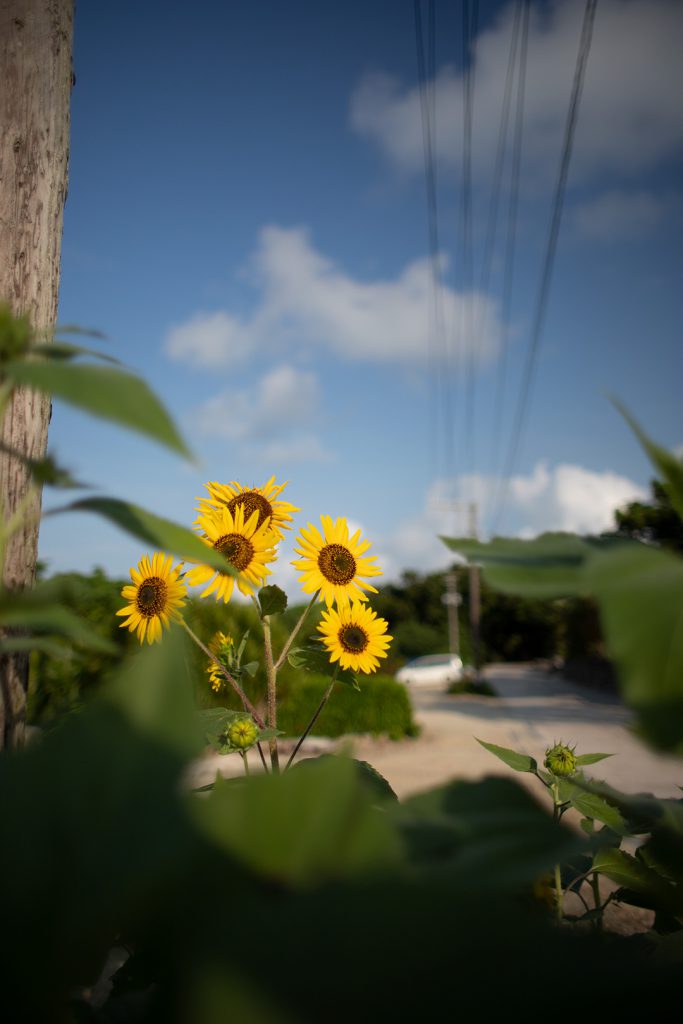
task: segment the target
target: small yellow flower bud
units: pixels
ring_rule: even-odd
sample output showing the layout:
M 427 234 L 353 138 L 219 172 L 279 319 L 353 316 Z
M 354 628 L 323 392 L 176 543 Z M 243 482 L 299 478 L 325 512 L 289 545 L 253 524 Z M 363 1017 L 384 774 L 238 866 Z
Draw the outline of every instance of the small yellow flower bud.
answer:
M 234 720 L 226 731 L 226 736 L 228 740 L 233 746 L 242 750 L 246 750 L 255 744 L 258 739 L 259 732 L 251 718 L 245 717 Z
M 573 749 L 559 743 L 552 747 L 547 749 L 544 764 L 546 768 L 555 775 L 561 777 L 565 777 L 571 775 L 576 771 L 577 761 Z

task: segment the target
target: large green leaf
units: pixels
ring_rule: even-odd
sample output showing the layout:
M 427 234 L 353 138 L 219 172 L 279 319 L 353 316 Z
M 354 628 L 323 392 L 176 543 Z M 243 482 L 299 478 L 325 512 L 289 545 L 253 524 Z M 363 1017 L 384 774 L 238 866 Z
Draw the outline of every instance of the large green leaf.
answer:
M 642 732 L 654 744 L 664 749 L 683 752 L 683 560 L 673 554 L 641 544 L 633 544 L 607 553 L 595 553 L 587 566 L 586 577 L 592 592 L 599 602 L 608 651 L 617 664 L 624 699 L 638 712 Z
M 0 755 L 0 804 L 3 816 L 3 840 L 0 846 L 0 894 L 4 922 L 0 935 L 3 1008 L 12 1020 L 47 1020 L 68 1018 L 67 1005 L 76 990 L 95 983 L 111 950 L 136 923 L 157 912 L 161 902 L 180 892 L 187 877 L 196 841 L 181 800 L 181 784 L 188 759 L 201 749 L 201 735 L 195 735 L 191 682 L 186 673 L 180 637 L 166 634 L 164 642 L 141 650 L 125 667 L 120 678 L 82 711 L 70 715 L 23 750 Z
M 185 759 L 196 756 L 204 749 L 203 731 L 195 709 L 192 685 L 187 666 L 186 647 L 189 642 L 179 625 L 173 624 L 160 643 L 142 648 L 127 660 L 115 680 L 104 692 L 103 699 L 108 705 L 117 707 L 134 727 L 159 744 L 168 747 Z
M 192 798 L 190 805 L 199 827 L 212 841 L 253 870 L 272 880 L 310 887 L 324 880 L 381 872 L 400 862 L 401 854 L 399 839 L 386 817 L 373 806 L 373 798 L 358 776 L 355 766 L 342 757 L 317 760 L 313 769 L 287 772 L 280 776 L 252 776 L 239 786 L 217 780 L 208 798 Z
M 573 596 L 585 593 L 585 583 L 582 572 L 584 564 L 592 550 L 592 544 L 574 535 L 559 533 L 549 533 L 532 540 L 499 538 L 487 543 L 464 539 L 440 537 L 449 548 L 467 557 L 469 561 L 483 565 L 486 581 L 494 587 L 505 592 L 540 598 Z
M 537 763 L 535 759 L 527 755 L 522 754 L 510 749 L 486 742 L 475 737 L 478 743 L 510 767 L 519 772 L 528 773 L 535 773 L 537 769 Z
M 552 821 L 550 814 L 515 780 L 491 777 L 477 783 L 457 782 L 409 799 L 395 808 L 388 806 L 387 810 L 401 827 L 414 863 L 431 873 L 439 868 L 451 874 L 464 891 L 485 891 L 488 899 L 494 891 L 514 889 L 537 879 L 555 863 L 566 859 L 586 848 L 584 839 Z
M 679 516 L 683 519 L 683 461 L 676 457 L 673 453 L 657 444 L 650 439 L 627 409 L 617 400 L 613 400 L 615 405 L 627 421 L 651 460 L 659 475 L 673 505 Z
M 622 850 L 607 847 L 600 850 L 596 853 L 593 863 L 593 869 L 597 872 L 605 875 L 621 886 L 647 896 L 653 907 L 679 915 L 683 910 L 683 895 L 661 875 L 641 859 L 636 858 Z
M 236 575 L 233 566 L 217 551 L 205 544 L 196 534 L 184 527 L 133 504 L 109 497 L 94 497 L 83 499 L 49 511 L 48 515 L 74 511 L 92 512 L 102 516 L 153 548 L 174 554 L 187 561 L 204 564 L 227 574 Z
M 67 361 L 84 356 L 89 357 L 94 357 L 115 365 L 120 365 L 120 360 L 101 351 L 76 345 L 56 339 L 52 342 L 31 345 L 31 354 L 44 357 L 50 360 Z
M 166 410 L 145 382 L 137 376 L 114 368 L 79 364 L 67 364 L 50 361 L 13 361 L 4 368 L 7 376 L 15 382 L 49 394 L 95 416 L 115 422 L 147 436 L 188 458 L 193 457 Z

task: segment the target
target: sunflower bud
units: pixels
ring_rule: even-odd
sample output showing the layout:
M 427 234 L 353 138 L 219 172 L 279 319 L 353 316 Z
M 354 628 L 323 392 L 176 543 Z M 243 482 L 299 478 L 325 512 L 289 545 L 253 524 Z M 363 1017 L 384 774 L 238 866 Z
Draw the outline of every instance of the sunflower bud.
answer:
M 570 748 L 560 743 L 552 747 L 547 749 L 545 758 L 544 765 L 550 772 L 559 777 L 565 777 L 571 775 L 576 771 L 577 765 L 577 760 L 574 753 L 574 748 Z
M 225 736 L 228 742 L 235 748 L 241 750 L 245 750 L 253 746 L 257 741 L 259 736 L 259 732 L 255 724 L 251 718 L 247 717 L 243 717 L 234 720 L 226 731 Z

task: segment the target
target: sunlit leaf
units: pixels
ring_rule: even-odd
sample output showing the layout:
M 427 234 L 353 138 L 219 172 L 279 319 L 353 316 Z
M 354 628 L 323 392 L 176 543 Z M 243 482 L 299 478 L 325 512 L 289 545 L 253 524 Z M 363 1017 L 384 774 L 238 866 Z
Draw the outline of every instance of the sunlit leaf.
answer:
M 388 781 L 371 765 L 367 762 L 356 759 L 351 759 L 359 778 L 372 794 L 374 799 L 381 801 L 397 802 L 398 798 Z M 297 762 L 291 767 L 290 771 L 294 772 L 314 770 L 319 762 L 335 757 L 336 755 L 324 754 L 317 757 L 305 758 Z
M 5 368 L 6 375 L 15 382 L 49 394 L 99 418 L 107 419 L 147 436 L 188 458 L 192 458 L 192 454 L 179 434 L 170 416 L 146 383 L 138 377 L 114 368 L 88 365 L 59 363 L 43 360 L 23 360 L 9 363 Z
M 218 780 L 208 798 L 191 800 L 191 811 L 200 828 L 212 841 L 251 868 L 272 880 L 286 881 L 304 887 L 313 886 L 324 880 L 383 871 L 400 860 L 399 838 L 385 816 L 373 807 L 371 797 L 358 777 L 354 766 L 341 757 L 316 762 L 314 769 L 287 772 L 280 776 L 252 776 L 239 786 L 231 786 Z

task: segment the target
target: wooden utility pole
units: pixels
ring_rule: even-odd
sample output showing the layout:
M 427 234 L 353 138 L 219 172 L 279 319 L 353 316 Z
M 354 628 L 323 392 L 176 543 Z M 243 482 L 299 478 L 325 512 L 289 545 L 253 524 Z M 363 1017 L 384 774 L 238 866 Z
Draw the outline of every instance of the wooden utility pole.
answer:
M 448 631 L 449 639 L 449 651 L 459 656 L 460 652 L 459 625 L 459 615 L 458 608 L 462 600 L 461 596 L 458 592 L 457 583 L 457 574 L 454 568 L 445 575 L 446 591 L 442 598 L 447 610 Z
M 63 212 L 67 188 L 74 0 L 0 0 L 0 302 L 8 303 L 13 315 L 27 314 L 33 329 L 49 339 L 57 318 Z M 2 443 L 35 460 L 44 457 L 51 406 L 48 398 L 21 388 L 14 395 L 0 428 Z M 0 705 L 0 746 L 20 744 L 23 738 L 28 672 L 28 655 L 5 656 L 0 659 L 2 690 Z M 7 547 L 2 568 L 4 585 L 12 590 L 30 587 L 34 581 L 37 550 L 40 495 L 26 511 L 23 528 L 16 531 Z M 24 499 L 31 481 L 24 463 L 0 450 L 0 495 L 5 522 Z
M 470 621 L 473 660 L 476 678 L 479 679 L 481 667 L 481 652 L 480 629 L 481 608 L 480 597 L 480 576 L 479 565 L 475 563 L 470 563 L 469 572 L 470 576 L 469 587 Z M 469 531 L 472 539 L 477 539 L 477 504 L 473 501 L 469 506 Z

